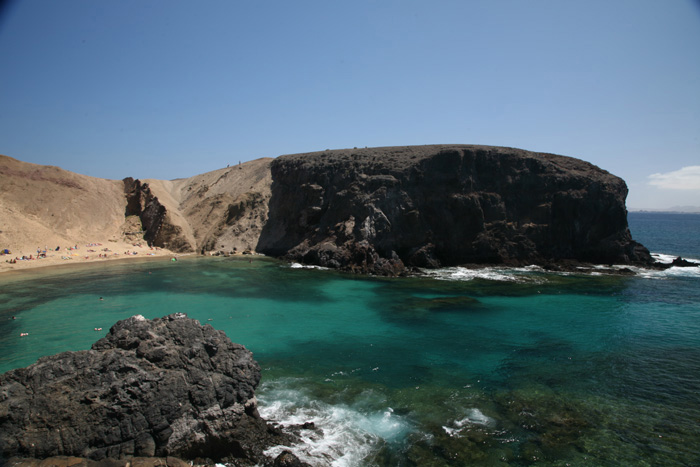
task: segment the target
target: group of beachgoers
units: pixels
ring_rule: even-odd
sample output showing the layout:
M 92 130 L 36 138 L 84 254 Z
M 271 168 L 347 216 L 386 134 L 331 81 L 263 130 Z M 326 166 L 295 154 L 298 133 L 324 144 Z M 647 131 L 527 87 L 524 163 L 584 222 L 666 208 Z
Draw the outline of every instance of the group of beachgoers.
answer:
M 45 258 L 47 257 L 47 252 L 54 251 L 60 251 L 62 247 L 58 246 L 54 249 L 49 249 L 46 245 L 43 249 L 37 246 L 36 255 L 30 254 L 29 256 L 25 255 L 19 256 L 5 261 L 11 264 L 15 264 L 19 261 L 26 261 Z M 69 250 L 77 250 L 79 245 L 75 244 L 77 245 L 67 247 L 64 249 Z M 10 249 L 3 249 L 1 253 L 3 255 L 7 255 L 11 254 Z
M 72 253 L 60 256 L 64 260 L 72 260 L 74 256 L 81 256 L 73 251 L 79 250 L 78 244 L 62 248 L 58 246 L 54 249 L 49 249 L 46 245 L 43 249 L 37 246 L 36 257 L 34 254 L 18 256 L 4 261 L 11 264 L 17 264 L 18 261 L 28 261 L 45 258 L 47 257 L 47 253 L 64 251 Z M 102 248 L 97 258 L 107 258 L 110 256 L 118 256 L 120 253 L 113 252 L 108 248 Z M 98 252 L 93 247 L 101 247 L 102 243 L 89 243 L 85 245 L 88 253 L 93 253 Z M 11 255 L 11 251 L 5 248 L 0 250 L 0 256 L 4 256 Z M 127 250 L 124 254 L 129 256 L 139 254 L 135 251 Z M 133 246 L 143 248 L 142 243 L 134 243 Z M 158 250 L 158 248 L 152 247 L 148 247 L 152 250 Z M 90 255 L 85 255 L 84 258 L 89 259 Z M 150 255 L 155 255 L 155 253 L 147 253 Z

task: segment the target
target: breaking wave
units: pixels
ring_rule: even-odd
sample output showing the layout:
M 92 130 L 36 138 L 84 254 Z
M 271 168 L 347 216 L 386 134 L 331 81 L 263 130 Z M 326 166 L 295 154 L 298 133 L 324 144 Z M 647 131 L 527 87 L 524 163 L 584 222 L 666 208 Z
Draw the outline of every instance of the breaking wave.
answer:
M 414 428 L 407 419 L 395 413 L 391 407 L 384 407 L 380 409 L 367 409 L 364 401 L 358 401 L 356 405 L 342 404 L 331 404 L 314 399 L 303 389 L 290 389 L 289 386 L 298 386 L 293 379 L 286 378 L 261 385 L 258 395 L 260 414 L 264 419 L 298 433 L 301 440 L 298 444 L 291 446 L 275 446 L 265 451 L 266 455 L 274 458 L 285 450 L 290 450 L 301 460 L 315 466 L 349 467 L 365 464 L 365 459 L 384 443 L 401 443 Z

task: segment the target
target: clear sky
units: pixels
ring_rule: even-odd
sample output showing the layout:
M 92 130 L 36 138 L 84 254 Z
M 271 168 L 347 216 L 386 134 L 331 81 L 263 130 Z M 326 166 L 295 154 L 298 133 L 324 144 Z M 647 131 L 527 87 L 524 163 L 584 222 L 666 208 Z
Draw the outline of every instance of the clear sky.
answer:
M 0 9 L 0 153 L 28 162 L 55 165 L 78 173 L 112 179 L 127 177 L 168 179 L 187 177 L 261 157 L 337 148 L 450 143 L 499 145 L 566 155 L 585 159 L 625 179 L 630 189 L 628 208 L 665 208 L 677 205 L 700 205 L 700 2 L 693 0 L 483 0 L 338 0 L 298 1 L 232 0 L 21 0 Z

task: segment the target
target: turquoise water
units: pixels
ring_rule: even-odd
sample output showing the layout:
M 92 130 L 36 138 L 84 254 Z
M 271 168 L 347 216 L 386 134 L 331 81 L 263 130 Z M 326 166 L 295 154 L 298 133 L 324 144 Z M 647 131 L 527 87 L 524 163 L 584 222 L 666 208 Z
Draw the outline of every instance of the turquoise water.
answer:
M 318 429 L 301 431 L 307 442 L 293 450 L 312 465 L 643 465 L 700 465 L 700 275 L 696 270 L 642 271 L 636 276 L 551 274 L 533 268 L 468 270 L 453 267 L 421 277 L 394 279 L 367 278 L 291 266 L 271 259 L 191 258 L 178 261 L 127 262 L 82 270 L 66 269 L 0 277 L 0 372 L 31 364 L 40 356 L 67 350 L 86 349 L 117 321 L 138 313 L 150 319 L 179 311 L 226 332 L 231 339 L 249 348 L 263 368 L 263 381 L 258 391 L 262 415 L 285 425 L 313 421 Z M 656 252 L 700 259 L 696 241 L 700 228 L 699 218 L 688 217 L 690 235 L 663 234 L 663 218 L 629 215 L 633 236 Z M 656 249 L 654 235 L 666 242 Z

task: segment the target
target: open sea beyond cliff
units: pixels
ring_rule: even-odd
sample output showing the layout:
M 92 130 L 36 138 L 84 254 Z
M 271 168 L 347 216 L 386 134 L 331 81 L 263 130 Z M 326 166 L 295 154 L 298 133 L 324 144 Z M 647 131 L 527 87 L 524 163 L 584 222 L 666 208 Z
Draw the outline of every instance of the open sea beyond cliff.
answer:
M 285 425 L 313 421 L 316 428 L 301 431 L 307 442 L 293 449 L 300 458 L 314 465 L 354 466 L 437 465 L 700 465 L 700 268 L 674 268 L 664 271 L 635 270 L 637 275 L 549 273 L 536 268 L 471 270 L 454 268 L 426 272 L 425 276 L 394 279 L 362 277 L 287 264 L 267 258 L 192 258 L 177 261 L 124 262 L 81 269 L 59 269 L 0 276 L 0 372 L 32 364 L 39 356 L 88 348 L 118 320 L 140 313 L 149 319 L 180 311 L 220 330 L 252 351 L 263 369 L 263 381 L 257 392 L 262 417 Z M 700 260 L 700 215 L 629 213 L 632 236 L 656 253 Z

